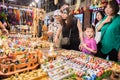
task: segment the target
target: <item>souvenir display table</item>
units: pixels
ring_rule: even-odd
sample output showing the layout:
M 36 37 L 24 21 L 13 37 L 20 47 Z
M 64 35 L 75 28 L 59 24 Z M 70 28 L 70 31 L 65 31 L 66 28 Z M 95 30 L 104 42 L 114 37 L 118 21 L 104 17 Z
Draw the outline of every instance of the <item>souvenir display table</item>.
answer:
M 88 55 L 78 51 L 70 50 L 59 49 L 54 48 L 54 44 L 46 41 L 42 41 L 38 38 L 22 37 L 23 38 L 17 37 L 10 37 L 6 39 L 4 38 L 0 39 L 0 43 L 1 42 L 6 44 L 0 44 L 0 52 L 1 50 L 0 57 L 0 76 L 11 76 L 5 79 L 6 80 L 29 80 L 27 79 L 36 80 L 102 80 L 102 78 L 108 77 L 112 80 L 119 80 L 120 78 L 120 66 L 114 62 L 105 60 L 97 57 L 91 56 L 93 55 Z
M 40 48 L 44 47 L 48 47 L 49 45 L 49 43 L 44 41 L 42 41 L 37 38 L 31 38 L 27 36 L 22 36 L 16 35 L 18 36 L 10 36 L 8 37 L 2 36 L 2 38 L 0 38 L 0 76 L 9 76 L 13 74 L 19 73 L 32 70 L 37 68 L 40 64 L 40 63 L 42 60 L 42 53 L 40 49 Z
M 116 65 L 115 63 L 111 61 L 107 61 L 100 58 L 95 57 L 90 55 L 87 55 L 81 52 L 71 50 L 67 51 L 69 50 L 59 50 L 61 51 L 56 52 L 60 55 L 56 58 L 57 59 L 51 62 L 46 62 L 46 63 L 41 65 L 41 67 L 44 71 L 48 73 L 49 77 L 53 80 L 101 80 L 102 77 L 109 76 L 111 71 L 111 70 L 115 69 Z M 120 66 L 118 66 L 116 67 L 120 68 Z M 120 71 L 120 70 L 119 68 L 118 72 Z

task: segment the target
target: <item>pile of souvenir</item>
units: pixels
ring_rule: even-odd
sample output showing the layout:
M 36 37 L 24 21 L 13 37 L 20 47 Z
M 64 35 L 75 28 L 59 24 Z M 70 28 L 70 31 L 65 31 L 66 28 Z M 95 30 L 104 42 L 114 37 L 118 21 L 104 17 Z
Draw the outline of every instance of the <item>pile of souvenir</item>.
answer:
M 72 70 L 71 74 L 70 74 L 66 76 L 62 77 L 62 79 L 65 79 L 67 76 L 69 80 L 69 76 L 72 76 L 74 74 L 80 78 L 82 79 L 89 80 L 95 80 L 105 73 L 107 71 L 112 68 L 112 66 L 116 63 L 109 61 L 104 60 L 100 58 L 99 58 L 89 55 L 87 55 L 83 53 L 71 50 L 67 51 L 69 50 L 62 50 L 58 52 L 62 55 L 54 61 L 50 62 L 48 62 L 42 65 L 42 69 L 45 70 L 52 79 L 52 80 L 56 80 L 56 77 L 53 76 L 55 76 L 59 77 L 57 80 L 61 80 L 61 74 L 62 74 L 66 75 L 63 73 L 61 73 L 63 71 L 64 72 L 67 70 L 65 69 L 72 69 Z M 60 74 L 61 72 L 60 76 L 58 76 L 59 72 Z
M 97 78 L 99 78 L 108 71 L 112 70 L 111 77 L 115 79 L 116 78 L 112 76 L 116 76 L 119 77 L 119 71 L 115 70 L 117 69 L 112 69 L 115 64 L 114 62 L 101 59 L 102 58 L 94 57 L 95 56 L 85 54 L 79 51 L 69 50 L 64 50 L 62 49 L 58 50 L 54 50 L 54 43 L 46 42 L 47 41 L 42 41 L 38 38 L 32 38 L 28 36 L 22 36 L 21 34 L 17 34 L 17 36 L 12 35 L 12 36 L 7 37 L 3 36 L 0 38 L 0 75 L 9 75 L 23 72 L 35 69 L 37 68 L 40 63 L 41 65 L 41 68 L 47 73 L 44 75 L 48 75 L 51 79 L 52 80 L 92 80 L 100 80 Z M 17 76 L 24 76 L 21 74 L 13 76 L 12 76 L 8 79 L 13 78 L 13 79 L 19 78 L 19 79 L 21 78 Z M 35 77 L 37 78 L 39 76 L 34 76 L 39 74 L 36 74 L 37 69 L 34 74 L 30 73 L 35 79 Z M 41 76 L 37 79 L 42 80 Z M 41 74 L 41 73 L 39 70 L 38 72 Z M 30 77 L 31 79 L 35 80 L 34 79 Z M 44 64 L 41 64 L 42 62 Z M 29 72 L 25 73 L 26 74 Z M 119 79 L 118 77 L 117 79 Z M 25 80 L 24 78 L 23 80 Z M 28 80 L 29 78 L 27 79 Z
M 3 80 L 48 80 L 47 73 L 46 73 L 41 69 L 37 69 L 39 70 L 34 70 L 30 72 L 23 73 L 19 74 L 15 74 L 15 76 L 12 76 L 9 78 Z
M 5 76 L 17 73 L 22 72 L 29 70 L 32 70 L 38 67 L 38 66 L 42 61 L 43 56 L 41 50 L 39 50 L 38 45 L 41 48 L 48 48 L 50 44 L 49 42 L 42 41 L 36 38 L 24 38 L 24 37 L 22 38 L 14 36 L 12 37 L 4 37 L 0 38 L 0 54 L 1 52 L 0 57 L 0 75 L 5 75 Z
M 73 69 L 68 66 L 65 62 L 64 59 L 63 59 L 59 57 L 60 58 L 56 58 L 58 59 L 50 62 L 46 62 L 46 63 L 41 65 L 41 67 L 44 71 L 48 73 L 49 77 L 53 80 L 60 80 L 66 78 L 68 76 L 72 75 L 74 73 Z
M 112 80 L 120 80 L 120 66 L 116 65 L 114 65 L 111 69 L 112 73 L 110 77 Z

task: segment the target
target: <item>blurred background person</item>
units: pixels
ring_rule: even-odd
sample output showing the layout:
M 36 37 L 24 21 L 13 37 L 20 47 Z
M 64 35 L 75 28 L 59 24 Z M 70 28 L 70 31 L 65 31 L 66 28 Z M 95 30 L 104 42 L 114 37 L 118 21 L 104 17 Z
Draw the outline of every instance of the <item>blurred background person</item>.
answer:
M 49 41 L 52 42 L 53 42 L 54 39 L 56 34 L 57 34 L 58 28 L 61 28 L 62 26 L 62 22 L 61 24 L 62 19 L 61 15 L 60 17 L 61 13 L 60 10 L 56 10 L 54 13 L 54 22 L 51 23 L 48 27 L 48 32 L 47 33 L 49 37 Z M 61 21 L 60 22 L 60 20 L 61 20 Z
M 104 18 L 105 15 L 104 15 L 103 11 L 98 11 L 96 14 L 95 25 L 94 23 L 96 30 L 97 28 L 100 24 L 101 23 L 103 18 Z M 101 36 L 101 32 L 100 31 L 96 31 L 95 35 L 95 39 L 97 43 L 97 45 L 100 40 Z
M 102 20 L 105 16 L 103 11 L 97 11 L 96 13 L 96 17 L 94 23 L 96 29 L 102 21 Z

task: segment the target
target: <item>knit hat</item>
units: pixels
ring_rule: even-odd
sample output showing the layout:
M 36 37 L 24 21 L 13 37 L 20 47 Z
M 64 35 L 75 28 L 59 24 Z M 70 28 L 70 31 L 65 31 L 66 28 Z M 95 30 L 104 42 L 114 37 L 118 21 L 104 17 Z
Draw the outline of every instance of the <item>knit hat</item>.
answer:
M 54 16 L 61 15 L 61 14 L 60 10 L 55 10 L 54 12 Z

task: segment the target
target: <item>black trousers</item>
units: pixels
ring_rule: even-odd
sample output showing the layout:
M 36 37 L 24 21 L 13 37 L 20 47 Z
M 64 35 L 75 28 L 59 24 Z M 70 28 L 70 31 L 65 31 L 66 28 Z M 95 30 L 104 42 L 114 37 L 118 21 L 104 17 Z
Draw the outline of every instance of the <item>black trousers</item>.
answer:
M 116 49 L 112 49 L 108 54 L 103 54 L 101 51 L 101 47 L 102 47 L 100 43 L 98 43 L 97 48 L 98 48 L 97 53 L 95 56 L 98 57 L 105 59 L 108 57 L 106 56 L 109 56 L 109 60 L 114 61 L 116 61 L 117 63 L 118 59 L 118 51 Z

